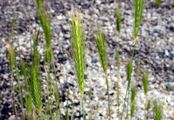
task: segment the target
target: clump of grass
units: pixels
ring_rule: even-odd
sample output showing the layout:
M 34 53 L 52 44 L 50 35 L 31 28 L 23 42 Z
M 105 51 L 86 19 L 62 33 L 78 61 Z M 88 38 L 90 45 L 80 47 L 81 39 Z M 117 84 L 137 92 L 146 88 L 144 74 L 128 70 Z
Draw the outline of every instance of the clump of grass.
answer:
M 110 111 L 110 100 L 109 89 L 109 85 L 108 74 L 107 76 L 108 72 L 107 74 L 108 66 L 107 54 L 106 49 L 106 41 L 105 36 L 103 32 L 98 32 L 95 36 L 97 47 L 99 53 L 100 59 L 104 73 L 105 73 L 105 80 L 107 88 L 108 100 L 108 108 L 109 120 L 111 116 L 110 113 L 111 109 Z
M 162 120 L 162 115 L 163 113 L 161 105 L 156 101 L 154 103 L 153 113 L 154 111 L 154 120 Z
M 60 102 L 59 98 L 59 94 L 58 90 L 59 90 L 57 85 L 55 81 L 53 84 L 53 79 L 56 79 L 56 73 L 54 59 L 53 55 L 52 42 L 52 35 L 50 19 L 49 18 L 46 14 L 46 12 L 44 6 L 44 0 L 36 0 L 37 11 L 40 23 L 43 30 L 46 42 L 45 47 L 45 58 L 44 67 L 47 74 L 47 80 L 49 93 L 52 95 L 54 95 L 55 101 L 56 101 L 56 105 L 58 109 L 56 112 L 56 117 L 59 113 L 60 114 L 60 110 L 59 106 Z M 53 114 L 52 111 L 52 109 L 51 108 L 53 103 L 53 99 L 49 99 L 49 104 L 47 106 L 47 110 L 49 110 L 50 115 L 51 119 Z M 53 74 L 51 75 L 55 78 L 51 78 L 50 75 L 52 73 L 53 70 Z M 53 68 L 53 69 L 51 72 L 51 68 Z M 59 117 L 61 119 L 60 115 Z
M 121 16 L 120 9 L 118 8 L 116 8 L 115 11 L 116 25 L 117 31 L 120 32 L 121 28 Z
M 155 4 L 158 6 L 160 6 L 160 5 L 162 1 L 160 0 L 155 0 Z
M 24 77 L 24 85 L 25 83 L 24 89 L 25 93 L 24 96 L 25 102 L 24 106 L 26 109 L 26 118 L 29 119 L 33 119 L 34 118 L 33 113 L 33 107 L 32 96 L 31 96 L 29 84 L 30 84 L 29 76 L 28 72 L 29 72 L 28 68 L 29 69 L 26 63 L 23 62 L 25 61 L 21 61 L 20 64 L 21 75 Z
M 134 30 L 134 38 L 135 40 L 138 34 L 139 28 L 141 21 L 142 14 L 143 12 L 144 4 L 144 0 L 135 0 L 135 17 Z
M 79 17 L 79 15 L 77 12 L 76 14 L 72 16 L 71 25 L 71 39 L 72 37 L 71 41 L 73 56 L 74 61 L 75 65 L 75 69 L 76 73 L 77 81 L 80 89 L 81 97 L 82 100 L 81 101 L 83 116 L 84 118 L 84 112 L 83 103 L 84 99 L 83 101 L 84 91 L 84 77 L 85 65 L 84 52 L 85 46 L 84 39 L 85 41 L 84 34 L 82 28 L 82 24 L 80 23 L 82 23 Z

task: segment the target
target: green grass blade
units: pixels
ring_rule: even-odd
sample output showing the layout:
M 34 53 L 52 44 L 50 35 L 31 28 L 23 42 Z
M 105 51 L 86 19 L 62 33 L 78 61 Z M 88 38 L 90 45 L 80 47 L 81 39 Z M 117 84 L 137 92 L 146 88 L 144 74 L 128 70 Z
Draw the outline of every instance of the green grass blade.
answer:
M 84 75 L 85 65 L 84 52 L 85 46 L 84 39 L 83 35 L 84 36 L 82 28 L 81 21 L 78 15 L 77 14 L 73 16 L 72 15 L 71 28 L 71 36 L 72 40 L 71 40 L 73 56 L 75 64 L 75 69 L 77 77 L 78 84 L 80 89 L 81 95 L 85 94 L 84 93 Z
M 120 64 L 120 57 L 119 48 L 117 48 L 116 51 L 116 63 L 118 67 Z
M 120 100 L 120 89 L 119 91 L 120 84 L 119 86 L 120 79 L 119 81 L 120 77 L 120 59 L 119 48 L 117 48 L 116 51 L 116 64 L 118 67 L 117 79 L 116 84 L 116 97 L 118 108 L 118 117 L 120 113 L 119 112 L 119 108 L 120 102 L 119 98 Z
M 135 99 L 137 93 L 137 89 L 135 85 L 134 87 L 131 88 L 131 115 L 130 113 L 131 119 L 132 119 L 135 109 L 136 100 Z
M 115 13 L 116 23 L 117 31 L 120 32 L 121 28 L 121 16 L 120 9 L 118 8 L 115 9 Z
M 105 36 L 103 32 L 100 32 L 95 35 L 97 47 L 99 53 L 102 66 L 103 70 L 104 70 L 105 74 L 107 74 L 108 64 L 107 58 L 106 47 L 106 41 Z
M 135 40 L 138 34 L 139 28 L 141 21 L 142 14 L 143 12 L 144 4 L 144 0 L 135 0 L 135 17 L 134 30 L 134 36 Z
M 160 0 L 155 0 L 155 4 L 158 6 L 160 6 L 160 5 L 162 1 Z
M 154 114 L 154 120 L 162 120 L 162 109 L 161 105 L 160 105 L 156 102 L 158 101 L 154 102 L 154 110 L 153 108 Z
M 128 90 L 130 87 L 131 79 L 132 71 L 133 67 L 132 69 L 132 60 L 129 60 L 127 66 L 127 74 L 128 86 Z
M 143 84 L 144 94 L 147 95 L 148 89 L 148 74 L 149 73 L 145 72 L 143 74 L 142 80 Z

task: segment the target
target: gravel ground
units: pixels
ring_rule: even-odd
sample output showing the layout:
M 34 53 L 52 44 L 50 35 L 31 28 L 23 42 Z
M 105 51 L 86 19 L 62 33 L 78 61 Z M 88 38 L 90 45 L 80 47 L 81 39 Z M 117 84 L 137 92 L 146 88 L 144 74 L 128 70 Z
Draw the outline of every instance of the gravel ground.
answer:
M 107 96 L 104 77 L 99 60 L 99 56 L 96 48 L 93 34 L 99 24 L 106 35 L 108 46 L 109 72 L 110 84 L 111 88 L 110 93 L 112 101 L 112 116 L 113 120 L 117 119 L 117 108 L 115 91 L 115 83 L 117 79 L 117 68 L 115 65 L 115 49 L 119 47 L 121 55 L 121 82 L 120 86 L 121 92 L 121 102 L 123 99 L 126 88 L 126 79 L 125 66 L 129 57 L 131 56 L 131 49 L 133 45 L 133 40 L 132 36 L 134 20 L 133 0 L 115 0 L 94 0 L 46 0 L 46 6 L 47 12 L 51 19 L 51 23 L 53 34 L 53 44 L 57 69 L 57 74 L 62 100 L 61 107 L 65 106 L 67 102 L 64 100 L 64 95 L 68 88 L 70 91 L 69 104 L 74 104 L 78 107 L 75 110 L 75 118 L 79 119 L 81 116 L 79 102 L 79 93 L 78 86 L 75 80 L 75 74 L 73 68 L 73 63 L 70 51 L 70 33 L 69 18 L 75 8 L 81 10 L 86 37 L 86 56 L 85 91 L 85 110 L 88 118 L 91 113 L 94 120 L 107 120 Z M 139 34 L 137 48 L 135 52 L 135 57 L 139 59 L 141 64 L 145 66 L 150 73 L 149 84 L 149 90 L 148 97 L 152 100 L 158 100 L 163 106 L 164 120 L 174 120 L 174 0 L 165 0 L 160 7 L 155 7 L 153 0 L 146 2 Z M 10 81 L 10 73 L 9 66 L 6 54 L 5 42 L 9 39 L 9 35 L 11 27 L 11 20 L 14 15 L 16 21 L 15 30 L 11 40 L 17 51 L 22 51 L 22 57 L 30 61 L 31 45 L 29 41 L 33 40 L 34 33 L 37 29 L 41 29 L 36 14 L 34 0 L 0 0 L 0 115 L 2 120 L 7 119 L 11 116 L 12 108 L 12 100 L 9 81 Z M 135 113 L 134 120 L 139 120 L 143 118 L 144 114 L 145 97 L 143 93 L 141 81 L 138 81 L 137 109 Z M 121 5 L 122 19 L 121 34 L 117 33 L 115 23 L 114 12 L 115 6 Z M 39 52 L 43 55 L 43 44 L 44 40 L 41 34 L 39 44 Z M 148 120 L 152 119 L 152 113 L 148 113 Z M 64 109 L 60 109 L 63 115 L 65 113 Z M 18 55 L 17 60 L 21 59 Z M 17 47 L 19 42 L 20 47 Z

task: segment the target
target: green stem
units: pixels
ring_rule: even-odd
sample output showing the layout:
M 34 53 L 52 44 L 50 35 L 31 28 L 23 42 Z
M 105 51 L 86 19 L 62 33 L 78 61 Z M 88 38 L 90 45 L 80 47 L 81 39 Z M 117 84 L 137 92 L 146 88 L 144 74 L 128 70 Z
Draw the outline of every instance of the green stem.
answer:
M 117 98 L 118 111 L 118 118 L 120 116 L 119 113 L 120 115 L 119 111 L 119 107 L 120 103 L 119 99 L 120 95 L 119 86 L 120 72 L 120 65 L 118 68 L 118 73 L 116 85 L 116 90 L 117 88 L 116 93 L 117 97 L 116 100 Z
M 84 113 L 85 113 L 84 110 L 84 96 L 85 95 L 81 94 L 81 108 L 82 112 L 83 120 L 86 120 Z
M 111 112 L 110 105 L 110 101 L 109 88 L 109 83 L 107 75 L 107 73 L 105 73 L 105 79 L 107 88 L 108 98 L 108 110 L 109 120 L 111 119 Z
M 120 120 L 122 120 L 124 110 L 125 106 L 127 99 L 126 101 L 128 92 L 129 89 L 129 86 L 127 85 L 126 93 L 124 99 L 123 108 L 121 113 Z

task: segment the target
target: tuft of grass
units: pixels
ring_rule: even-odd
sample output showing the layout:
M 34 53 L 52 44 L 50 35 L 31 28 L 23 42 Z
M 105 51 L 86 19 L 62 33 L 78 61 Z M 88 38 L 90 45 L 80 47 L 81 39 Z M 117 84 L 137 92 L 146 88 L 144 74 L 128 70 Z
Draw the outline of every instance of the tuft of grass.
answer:
M 51 62 L 53 58 L 52 41 L 51 43 L 52 38 L 51 25 L 49 17 L 47 16 L 44 8 L 44 0 L 36 0 L 37 11 L 40 23 L 42 28 L 44 32 L 46 42 L 45 49 L 45 61 L 47 62 Z
M 116 25 L 117 31 L 120 32 L 121 28 L 121 16 L 120 9 L 118 8 L 116 8 L 115 11 Z
M 142 80 L 143 84 L 144 94 L 147 95 L 148 89 L 148 74 L 149 73 L 145 72 L 143 74 Z
M 137 87 L 135 86 L 134 85 L 131 89 L 131 113 L 130 111 L 131 115 L 130 113 L 131 119 L 132 120 L 135 109 L 136 102 L 135 98 L 137 93 Z
M 105 36 L 103 32 L 98 32 L 95 36 L 97 48 L 99 53 L 100 59 L 104 73 L 105 73 L 105 80 L 107 88 L 108 100 L 108 108 L 109 120 L 111 116 L 110 110 L 111 112 L 110 107 L 110 102 L 109 87 L 109 82 L 107 73 L 108 67 L 107 53 L 106 50 L 106 40 Z
M 158 6 L 160 6 L 160 5 L 162 2 L 162 0 L 155 0 L 155 4 Z
M 154 114 L 154 120 L 162 120 L 162 114 L 163 114 L 161 105 L 158 105 L 160 104 L 156 101 L 155 103 L 154 101 L 154 106 L 153 110 Z
M 135 16 L 134 29 L 134 38 L 135 40 L 138 34 L 139 28 L 141 21 L 142 14 L 143 12 L 144 4 L 144 0 L 135 0 Z
M 71 41 L 73 56 L 74 61 L 75 65 L 75 68 L 77 79 L 78 84 L 80 89 L 81 97 L 81 103 L 83 115 L 84 118 L 83 98 L 84 94 L 84 79 L 85 63 L 85 57 L 84 53 L 85 45 L 84 39 L 85 41 L 84 34 L 84 33 L 82 29 L 82 24 L 80 23 L 82 23 L 79 17 L 80 17 L 78 13 L 76 13 L 76 14 L 72 16 L 71 25 L 71 39 L 72 37 Z

